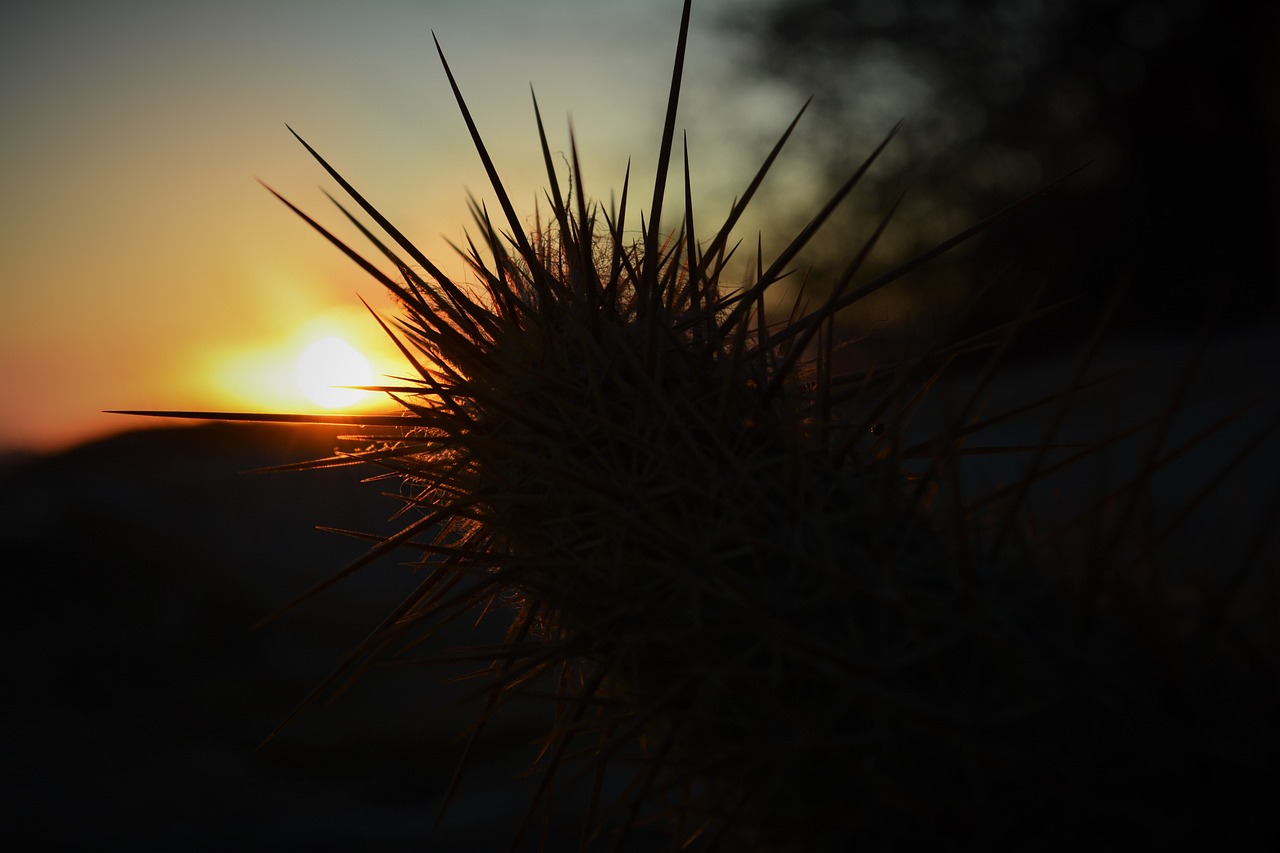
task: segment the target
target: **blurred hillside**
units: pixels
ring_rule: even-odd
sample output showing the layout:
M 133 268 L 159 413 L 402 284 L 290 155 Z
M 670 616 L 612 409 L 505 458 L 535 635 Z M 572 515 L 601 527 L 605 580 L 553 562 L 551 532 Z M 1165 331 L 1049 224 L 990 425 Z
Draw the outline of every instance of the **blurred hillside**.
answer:
M 441 715 L 437 710 L 466 688 L 440 683 L 458 672 L 444 668 L 374 671 L 330 707 L 310 711 L 260 749 L 259 745 L 421 577 L 390 558 L 262 628 L 249 630 L 255 622 L 363 551 L 363 542 L 315 530 L 316 523 L 385 533 L 395 502 L 377 495 L 387 484 L 362 484 L 355 468 L 290 474 L 241 474 L 249 469 L 331 455 L 333 434 L 309 429 L 215 425 L 130 432 L 55 456 L 19 460 L 0 474 L 0 560 L 8 580 L 4 601 L 6 769 L 11 782 L 4 821 L 13 833 L 38 839 L 41 849 L 188 850 L 421 850 L 458 756 L 467 712 Z M 530 760 L 531 720 L 498 721 L 482 747 L 476 767 L 437 839 L 442 849 L 505 849 L 526 804 L 527 786 L 511 780 Z M 464 626 L 436 647 L 477 643 L 487 635 Z

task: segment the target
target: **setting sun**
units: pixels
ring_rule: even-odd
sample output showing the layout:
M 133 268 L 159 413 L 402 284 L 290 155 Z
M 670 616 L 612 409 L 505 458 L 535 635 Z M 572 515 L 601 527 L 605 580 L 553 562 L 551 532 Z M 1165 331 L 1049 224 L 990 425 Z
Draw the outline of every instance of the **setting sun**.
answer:
M 372 371 L 366 358 L 347 342 L 339 338 L 330 336 L 317 340 L 304 350 L 297 360 L 296 376 L 299 389 L 313 402 L 325 408 L 339 408 L 352 405 L 360 401 L 368 393 L 357 389 L 335 386 L 366 385 L 372 381 Z

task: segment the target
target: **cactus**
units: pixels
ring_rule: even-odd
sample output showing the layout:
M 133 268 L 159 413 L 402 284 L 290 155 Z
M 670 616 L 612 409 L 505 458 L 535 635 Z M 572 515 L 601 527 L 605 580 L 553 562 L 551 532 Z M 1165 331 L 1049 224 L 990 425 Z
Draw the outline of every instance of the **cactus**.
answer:
M 972 437 L 1009 415 L 978 418 L 979 387 L 929 436 L 911 418 L 957 356 L 988 349 L 988 378 L 1015 334 L 1046 311 L 1036 309 L 975 339 L 941 344 L 901 362 L 839 374 L 835 314 L 1050 191 L 1048 186 L 887 273 L 867 278 L 863 264 L 893 212 L 880 222 L 827 294 L 779 321 L 764 316 L 764 295 L 891 140 L 891 131 L 778 257 L 733 289 L 722 280 L 733 262 L 732 230 L 792 131 L 794 120 L 715 232 L 696 228 L 685 154 L 684 213 L 678 228 L 662 230 L 690 3 L 685 2 L 652 202 L 632 243 L 626 182 L 614 210 L 589 202 L 579 181 L 562 193 L 536 103 L 533 108 L 549 183 L 547 224 L 525 234 L 442 51 L 439 56 L 502 211 L 497 223 L 476 203 L 474 235 L 462 250 L 478 286 L 451 280 L 305 142 L 301 142 L 386 238 L 338 205 L 396 272 L 390 276 L 288 201 L 280 199 L 394 295 L 401 316 L 376 320 L 399 347 L 412 375 L 380 387 L 400 408 L 391 416 L 217 415 L 225 418 L 361 424 L 374 430 L 316 466 L 357 463 L 403 479 L 403 527 L 320 586 L 324 587 L 394 550 L 418 552 L 425 579 L 314 694 L 342 685 L 367 666 L 420 647 L 439 627 L 478 611 L 509 622 L 503 642 L 440 657 L 475 661 L 485 688 L 470 743 L 508 702 L 553 695 L 555 711 L 538 759 L 542 777 L 519 834 L 530 833 L 561 779 L 588 778 L 582 846 L 618 842 L 647 821 L 664 820 L 676 845 L 732 850 L 897 849 L 955 843 L 1044 848 L 1124 833 L 1145 841 L 1178 841 L 1214 827 L 1251 766 L 1276 760 L 1277 736 L 1267 719 L 1277 688 L 1275 634 L 1223 622 L 1241 583 L 1202 577 L 1190 629 L 1150 591 L 1152 551 L 1126 557 L 1105 538 L 1117 495 L 1090 516 L 1092 548 L 1051 547 L 1022 521 L 1026 494 L 1046 475 L 1103 447 L 1054 451 L 1052 433 L 1036 446 L 985 450 L 1025 452 L 1033 461 L 1019 482 L 966 496 L 960 472 Z M 1064 407 L 1085 381 L 1088 352 L 1074 384 L 1023 407 Z M 1228 727 L 1222 698 L 1197 694 L 1203 687 L 1234 691 Z

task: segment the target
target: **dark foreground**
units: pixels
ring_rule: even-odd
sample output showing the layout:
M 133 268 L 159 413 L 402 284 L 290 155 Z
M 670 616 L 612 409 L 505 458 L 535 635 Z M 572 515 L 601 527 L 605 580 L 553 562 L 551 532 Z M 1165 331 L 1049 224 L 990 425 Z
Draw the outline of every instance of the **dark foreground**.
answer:
M 463 746 L 457 737 L 476 706 L 439 712 L 469 686 L 442 682 L 458 672 L 438 668 L 375 670 L 331 705 L 311 710 L 261 745 L 320 680 L 408 591 L 419 575 L 396 558 L 386 559 L 263 628 L 250 630 L 255 622 L 363 551 L 363 542 L 315 530 L 317 524 L 387 533 L 397 481 L 359 482 L 366 472 L 350 468 L 305 473 L 241 474 L 250 469 L 330 455 L 334 433 L 285 427 L 211 425 L 136 431 L 54 456 L 11 462 L 0 473 L 0 565 L 5 569 L 3 719 L 9 832 L 32 835 L 43 849 L 213 850 L 506 850 L 536 780 L 517 778 L 535 754 L 530 742 L 547 725 L 538 708 L 492 725 L 450 811 L 433 838 L 429 832 Z M 1187 432 L 1251 396 L 1258 405 L 1172 468 L 1154 498 L 1154 514 L 1169 519 L 1276 410 L 1275 337 L 1265 329 L 1210 354 L 1193 389 Z M 1275 498 L 1280 449 L 1273 435 L 1226 484 L 1208 495 L 1174 544 L 1191 562 L 1220 561 L 1225 566 Z M 1153 349 L 1122 360 L 1143 365 L 1128 392 L 1096 392 L 1065 423 L 1066 438 L 1092 440 L 1121 409 L 1160 410 L 1182 359 Z M 1204 778 L 1202 790 L 1229 792 L 1221 826 L 1202 826 L 1206 835 L 1236 849 L 1268 849 L 1274 838 L 1275 775 L 1268 779 Z M 1057 365 L 1009 366 L 993 406 L 1006 406 L 1065 380 L 1071 359 Z M 575 849 L 575 820 L 561 815 L 547 850 Z M 474 644 L 493 635 L 460 625 L 436 647 Z M 1038 434 L 1034 423 L 989 443 L 1016 442 Z M 1052 827 L 1028 849 L 1045 847 L 1065 827 Z M 1070 479 L 1055 494 L 1071 494 Z M 582 803 L 570 794 L 565 809 Z
M 133 432 L 49 458 L 34 458 L 0 473 L 0 563 L 4 568 L 3 626 L 6 655 L 3 704 L 8 832 L 33 837 L 40 849 L 191 850 L 422 850 L 461 747 L 455 738 L 466 717 L 432 713 L 462 691 L 439 684 L 450 673 L 438 669 L 374 672 L 332 706 L 308 712 L 267 744 L 259 746 L 348 650 L 391 609 L 414 580 L 412 571 L 389 559 L 261 629 L 251 625 L 364 550 L 362 542 L 313 529 L 316 523 L 385 532 L 394 503 L 377 495 L 396 484 L 363 484 L 354 468 L 296 474 L 240 474 L 249 469 L 330 454 L 333 435 L 294 429 L 213 425 Z M 511 779 L 531 759 L 527 744 L 536 728 L 518 719 L 489 738 L 467 785 L 437 835 L 433 850 L 506 848 L 529 790 Z

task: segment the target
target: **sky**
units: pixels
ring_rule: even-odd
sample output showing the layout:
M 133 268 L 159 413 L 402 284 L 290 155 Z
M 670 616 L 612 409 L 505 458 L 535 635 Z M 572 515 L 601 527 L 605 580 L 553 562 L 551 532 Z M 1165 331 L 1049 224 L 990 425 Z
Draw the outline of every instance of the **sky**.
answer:
M 534 204 L 547 184 L 528 92 L 536 90 L 562 184 L 567 180 L 568 118 L 572 116 L 587 194 L 607 204 L 631 157 L 633 213 L 648 202 L 678 29 L 681 0 L 226 0 L 216 3 L 181 0 L 49 0 L 8 12 L 0 45 L 0 450 L 54 450 L 150 423 L 103 410 L 317 411 L 294 377 L 300 356 L 324 338 L 342 338 L 369 359 L 375 376 L 403 373 L 403 362 L 359 301 L 394 314 L 379 286 L 258 185 L 262 180 L 358 246 L 364 242 L 320 191 L 341 192 L 289 133 L 287 122 L 448 273 L 467 280 L 465 265 L 448 245 L 465 237 L 468 190 L 493 207 L 494 198 L 435 53 L 435 31 L 519 213 L 534 230 Z M 751 38 L 768 24 L 776 0 L 695 0 L 677 128 L 688 132 L 698 230 L 724 215 L 807 95 L 818 95 L 736 234 L 771 255 L 815 212 L 835 170 L 847 175 L 899 117 L 909 122 L 867 178 L 887 193 L 861 186 L 849 203 L 856 222 L 875 222 L 905 169 L 910 194 L 871 261 L 897 256 L 894 240 L 936 240 L 973 221 L 974 211 L 930 206 L 940 186 L 916 162 L 938 121 L 993 97 L 981 74 L 973 81 L 956 70 L 983 70 L 1002 53 L 1063 29 L 1064 1 L 1002 5 L 960 30 L 937 17 L 967 6 L 946 0 L 910 4 L 938 42 L 902 43 L 877 36 L 876 22 L 900 6 L 872 0 L 843 6 L 866 36 L 858 45 L 806 18 L 820 47 Z M 1273 103 L 1280 72 L 1271 60 L 1221 71 L 1253 18 L 1213 19 L 1199 0 L 1118 0 L 1099 36 L 1091 29 L 1022 71 L 1105 89 L 1108 75 L 1085 60 L 1113 42 L 1145 50 L 1150 88 L 1113 104 L 1128 123 L 1100 117 L 1087 138 L 1147 134 L 1129 145 L 1128 196 L 1101 193 L 1071 222 L 1033 220 L 1028 227 L 1086 244 L 1151 231 L 1134 305 L 1199 304 L 1199 296 L 1168 300 L 1168 283 L 1247 277 L 1274 240 L 1280 170 L 1273 159 L 1280 120 Z M 991 158 L 1005 173 L 1018 164 L 1016 127 L 974 135 L 976 149 L 961 151 L 949 177 L 980 177 Z M 1105 177 L 1106 156 L 1071 149 L 1063 162 L 1010 180 L 979 213 L 990 212 L 1083 160 Z M 1127 236 L 1119 260 L 1094 250 L 1060 279 L 1104 292 L 1120 273 L 1088 266 L 1094 257 L 1129 266 Z M 868 317 L 873 326 L 935 307 L 933 291 L 898 305 L 887 289 Z M 973 36 L 1013 9 L 1040 11 L 1005 34 Z M 928 54 L 951 34 L 964 43 L 961 68 Z M 673 169 L 663 226 L 673 228 L 680 214 L 679 169 Z M 1170 22 L 1167 51 L 1142 28 L 1140 13 Z M 1225 272 L 1220 247 L 1244 240 L 1253 249 L 1236 267 Z M 1015 126 L 1044 99 L 1006 109 Z M 1275 17 L 1256 16 L 1259 34 L 1275 30 Z M 1063 192 L 1093 192 L 1084 177 Z M 1271 83 L 1242 86 L 1260 73 Z
M 379 287 L 257 184 L 261 179 L 328 225 L 343 224 L 319 188 L 337 189 L 286 129 L 288 122 L 450 273 L 465 271 L 443 239 L 459 240 L 467 223 L 465 192 L 493 199 L 430 40 L 434 29 L 517 205 L 532 227 L 534 198 L 545 182 L 528 92 L 534 85 L 554 150 L 568 151 L 566 119 L 572 116 L 588 192 L 607 200 L 633 156 L 633 178 L 653 170 L 679 20 L 679 3 L 624 0 L 375 0 L 371 2 L 75 2 L 54 0 L 11 11 L 0 39 L 0 188 L 0 450 L 53 450 L 141 424 L 108 409 L 317 410 L 292 381 L 298 355 L 318 338 L 337 335 L 364 353 L 377 373 L 394 374 L 403 366 L 357 298 L 390 312 Z M 714 22 L 731 0 L 696 3 L 680 127 L 689 129 L 698 199 L 725 207 L 741 188 L 737 157 L 757 162 L 768 146 L 739 144 L 782 129 L 801 99 L 763 91 L 725 93 L 735 57 L 731 37 Z M 632 186 L 637 199 L 652 191 L 641 179 Z

